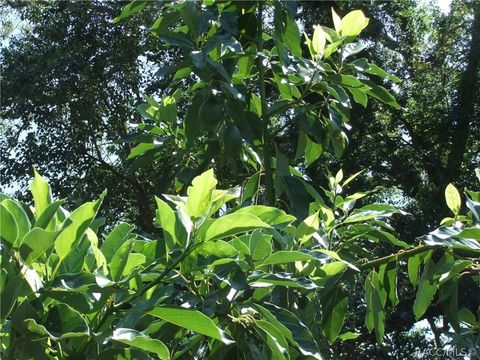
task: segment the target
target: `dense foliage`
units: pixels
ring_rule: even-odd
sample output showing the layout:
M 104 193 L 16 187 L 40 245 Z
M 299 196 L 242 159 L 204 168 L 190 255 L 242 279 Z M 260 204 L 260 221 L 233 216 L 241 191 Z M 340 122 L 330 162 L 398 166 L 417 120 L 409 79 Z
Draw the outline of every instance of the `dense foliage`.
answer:
M 80 145 L 79 154 L 103 169 L 99 174 L 109 174 L 127 181 L 135 194 L 137 213 L 130 211 L 132 196 L 126 197 L 125 216 L 136 218 L 137 228 L 126 223 L 115 224 L 96 217 L 103 202 L 114 196 L 116 205 L 127 189 L 110 188 L 108 193 L 78 207 L 64 200 L 54 201 L 49 184 L 36 172 L 30 187 L 35 204 L 33 208 L 3 194 L 1 206 L 2 276 L 2 351 L 5 358 L 197 358 L 330 358 L 355 356 L 347 344 L 359 338 L 365 345 L 370 332 L 385 356 L 396 356 L 382 345 L 386 333 L 393 330 L 392 313 L 413 319 L 407 329 L 418 319 L 428 319 L 441 349 L 435 318 L 444 317 L 443 331 L 458 349 L 478 349 L 478 301 L 464 298 L 463 293 L 478 288 L 479 219 L 480 193 L 467 191 L 463 199 L 469 213 L 462 215 L 462 197 L 454 185 L 440 181 L 451 215 L 442 220 L 442 226 L 417 240 L 402 241 L 392 227 L 392 218 L 407 215 L 395 206 L 365 200 L 379 189 L 359 192 L 355 182 L 363 177 L 360 171 L 347 178 L 342 171 L 318 177 L 318 158 L 341 159 L 348 143 L 347 131 L 356 120 L 357 106 L 370 110 L 373 103 L 401 109 L 387 88 L 401 81 L 363 56 L 366 45 L 357 38 L 370 22 L 359 9 L 340 16 L 332 9 L 333 28 L 318 25 L 304 29 L 305 47 L 296 18 L 298 10 L 293 2 L 168 2 L 134 1 L 123 8 L 111 25 L 100 15 L 96 22 L 113 34 L 134 21 L 150 23 L 154 40 L 132 49 L 131 64 L 146 50 L 150 59 L 139 57 L 145 69 L 160 41 L 170 54 L 156 74 L 163 87 L 162 97 L 144 95 L 145 102 L 138 106 L 139 116 L 132 113 L 128 89 L 139 85 L 139 78 L 130 84 L 116 65 L 108 67 L 103 56 L 91 58 L 100 70 L 84 83 L 97 83 L 99 94 L 85 90 L 91 109 L 62 91 L 65 86 L 52 85 L 66 105 L 57 117 L 48 102 L 34 114 L 32 134 L 46 132 L 52 127 L 45 114 L 58 121 L 64 116 L 80 128 L 65 128 L 70 142 L 87 133 L 92 144 L 91 152 Z M 29 98 L 37 99 L 26 82 L 22 102 L 11 102 L 5 112 L 11 116 L 28 108 Z M 59 22 L 82 18 L 88 30 L 98 31 L 78 9 L 75 16 L 60 11 Z M 79 82 L 59 67 L 57 78 L 72 86 L 77 97 Z M 130 61 L 109 48 L 105 52 L 121 65 Z M 112 77 L 104 68 L 116 74 L 105 94 L 101 76 Z M 29 7 L 30 17 L 57 9 Z M 99 35 L 97 46 L 110 48 L 113 43 Z M 99 4 L 99 8 L 113 12 L 116 5 Z M 39 49 L 53 46 L 39 37 Z M 6 60 L 15 62 L 15 53 L 6 53 Z M 82 183 L 82 170 L 76 169 L 77 182 Z M 54 181 L 66 181 L 62 174 L 55 174 Z M 107 203 L 105 215 L 114 220 Z M 397 357 L 411 356 L 413 348 Z M 135 130 L 127 135 L 128 122 Z M 138 66 L 126 71 L 135 75 Z M 115 109 L 129 117 L 121 119 Z M 413 293 L 412 303 L 403 301 Z M 70 38 L 59 34 L 59 42 Z

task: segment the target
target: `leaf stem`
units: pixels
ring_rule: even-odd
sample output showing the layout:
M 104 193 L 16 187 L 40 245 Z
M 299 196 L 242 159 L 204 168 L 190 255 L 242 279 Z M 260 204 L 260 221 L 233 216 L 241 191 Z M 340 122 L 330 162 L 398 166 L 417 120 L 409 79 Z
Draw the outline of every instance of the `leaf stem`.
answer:
M 383 257 L 373 260 L 367 262 L 359 266 L 359 270 L 368 270 L 379 266 L 390 262 L 388 261 L 405 259 L 420 253 L 442 247 L 437 245 L 420 245 L 416 247 L 408 250 L 400 250 L 399 252 Z

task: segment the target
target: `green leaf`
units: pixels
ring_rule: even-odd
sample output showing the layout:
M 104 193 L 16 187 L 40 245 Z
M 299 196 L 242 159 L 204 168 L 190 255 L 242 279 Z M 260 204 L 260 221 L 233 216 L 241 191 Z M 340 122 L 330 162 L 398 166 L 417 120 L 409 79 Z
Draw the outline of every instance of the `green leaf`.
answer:
M 367 310 L 365 317 L 365 323 L 368 330 L 371 331 L 375 328 L 377 343 L 381 344 L 382 342 L 385 330 L 385 318 L 384 303 L 381 292 L 382 292 L 380 281 L 378 275 L 374 270 L 367 277 L 365 283 L 365 290 Z
M 29 266 L 49 249 L 54 246 L 56 237 L 58 236 L 59 232 L 54 232 L 46 231 L 40 228 L 33 228 L 30 232 L 26 234 L 20 246 L 20 254 L 23 260 L 27 266 Z
M 477 325 L 477 321 L 476 317 L 469 309 L 465 308 L 461 308 L 458 312 L 458 316 L 460 321 L 465 323 L 473 327 L 476 327 Z
M 271 207 L 262 205 L 251 205 L 253 206 L 248 206 L 238 209 L 235 214 L 243 213 L 247 213 L 255 216 L 267 224 L 273 226 L 284 226 L 288 225 L 296 220 L 294 216 L 287 214 L 282 210 L 275 207 Z
M 322 304 L 324 317 L 322 320 L 322 330 L 331 345 L 337 338 L 343 326 L 347 309 L 348 303 L 348 298 L 336 292 L 335 296 L 331 296 Z
M 307 165 L 307 167 L 311 166 L 321 155 L 323 152 L 323 146 L 313 141 L 307 136 L 306 141 L 304 154 Z
M 34 168 L 34 179 L 30 185 L 30 189 L 32 193 L 34 199 L 35 205 L 35 215 L 37 219 L 51 202 L 52 198 L 49 184 L 40 175 Z
M 268 287 L 277 285 L 282 286 L 293 288 L 301 288 L 309 290 L 317 289 L 318 287 L 313 281 L 307 278 L 299 277 L 294 277 L 289 273 L 279 272 L 274 274 L 256 274 L 251 277 L 251 281 L 249 282 L 252 287 Z
M 138 331 L 132 329 L 124 328 L 118 328 L 113 331 L 112 339 L 145 351 L 155 353 L 161 359 L 170 359 L 170 355 L 169 350 L 165 344 L 161 340 L 153 339 L 142 333 Z
M 369 19 L 365 17 L 361 10 L 356 10 L 351 12 L 350 12 L 344 17 L 341 20 L 339 32 L 342 36 L 355 36 L 359 35 L 364 28 L 368 25 Z
M 301 57 L 302 53 L 301 46 L 301 37 L 298 25 L 296 21 L 287 14 L 286 19 L 285 34 L 284 32 L 285 37 L 285 41 L 286 45 L 291 52 L 293 56 Z
M 296 236 L 299 240 L 301 244 L 304 243 L 309 240 L 318 229 L 319 227 L 319 213 L 318 211 L 306 218 L 298 227 L 296 232 Z
M 480 251 L 480 242 L 473 238 L 468 238 L 460 237 L 461 232 L 460 229 L 453 227 L 448 227 L 442 226 L 431 232 L 430 233 L 419 238 L 421 240 L 425 243 L 429 245 L 433 245 L 448 246 L 457 249 L 461 249 L 472 250 L 477 252 Z M 471 235 L 471 232 L 467 233 L 467 234 Z
M 357 338 L 362 334 L 350 332 L 346 332 L 338 336 L 339 339 L 343 341 L 350 340 L 352 340 Z
M 399 302 L 397 291 L 397 261 L 391 261 L 387 263 L 380 266 L 379 273 L 380 280 L 386 292 L 391 304 L 394 308 Z
M 224 331 L 217 327 L 211 319 L 199 311 L 179 308 L 163 307 L 156 307 L 147 313 L 153 316 L 157 317 L 181 327 L 221 341 L 227 345 L 234 343 L 225 333 Z
M 129 160 L 142 155 L 149 151 L 150 150 L 156 149 L 157 147 L 155 144 L 151 143 L 140 143 L 132 149 L 130 153 L 127 158 L 127 160 Z
M 430 305 L 432 301 L 437 290 L 437 285 L 438 281 L 436 277 L 434 277 L 436 268 L 436 266 L 432 259 L 429 259 L 423 271 L 421 278 L 419 282 L 416 296 L 413 307 L 415 318 L 417 320 L 424 314 Z
M 262 316 L 264 319 L 278 330 L 284 338 L 293 343 L 295 342 L 293 338 L 292 332 L 283 324 L 279 321 L 277 319 L 269 310 L 262 306 L 256 303 L 252 304 L 253 308 L 257 310 Z
M 333 22 L 334 24 L 335 31 L 338 33 L 340 33 L 341 29 L 341 19 L 335 11 L 333 7 L 331 9 Z
M 323 359 L 319 351 L 313 335 L 310 331 L 298 318 L 295 314 L 285 309 L 272 304 L 266 304 L 266 306 L 280 323 L 284 325 L 293 335 L 293 343 L 297 346 L 301 353 L 306 357 L 310 356 L 316 359 L 321 360 Z
M 286 340 L 278 330 L 267 322 L 262 320 L 255 321 L 255 325 L 261 337 L 265 337 L 264 340 L 271 351 L 271 359 L 277 359 L 282 360 L 286 359 L 284 355 L 288 347 Z
M 160 110 L 160 120 L 165 122 L 165 123 L 173 125 L 173 126 L 176 125 L 177 119 L 177 112 L 176 99 L 172 96 L 166 96 L 162 98 L 162 105 L 159 110 Z
M 223 238 L 240 233 L 262 228 L 269 228 L 271 227 L 256 216 L 246 213 L 235 213 L 237 212 L 220 217 L 213 222 L 206 232 L 205 237 L 205 241 L 207 241 L 218 238 Z
M 180 229 L 181 225 L 178 220 L 173 209 L 169 205 L 159 198 L 155 196 L 155 200 L 157 205 L 156 218 L 156 223 L 162 226 L 162 228 L 166 246 L 167 254 L 173 249 L 176 243 L 184 244 L 186 239 L 184 235 L 186 235 L 183 231 L 183 235 Z
M 204 257 L 213 256 L 220 259 L 234 257 L 239 253 L 233 246 L 226 242 L 221 240 L 207 242 L 198 247 L 195 253 L 199 255 Z
M 368 95 L 369 95 L 391 106 L 396 109 L 401 109 L 401 107 L 397 102 L 395 98 L 388 90 L 381 86 L 377 85 L 371 81 L 367 80 L 360 80 L 369 86 L 371 88 L 367 90 Z
M 1 294 L 0 301 L 1 304 L 0 309 L 0 320 L 3 324 L 6 318 L 7 318 L 13 309 L 18 300 L 20 300 L 18 296 L 22 293 L 24 288 L 28 286 L 24 280 L 21 275 L 16 275 L 6 279 L 8 280 L 6 284 L 2 283 L 2 285 L 4 288 Z
M 24 321 L 28 329 L 33 332 L 48 336 L 49 337 L 54 340 L 59 340 L 77 337 L 85 337 L 89 335 L 89 328 L 86 322 L 80 314 L 69 306 L 65 304 L 57 304 L 49 310 L 47 317 L 43 323 L 46 325 L 39 324 L 33 319 L 27 319 Z
M 460 233 L 456 234 L 458 235 L 453 235 L 453 237 L 461 239 L 472 239 L 476 240 L 480 242 L 480 228 L 476 227 L 472 227 L 470 228 L 463 228 Z
M 17 226 L 18 233 L 17 234 L 17 239 L 16 244 L 20 243 L 24 236 L 30 229 L 31 225 L 28 216 L 25 211 L 20 204 L 16 201 L 7 198 L 0 203 L 10 212 L 14 219 Z M 3 222 L 0 227 L 0 233 L 2 233 Z
M 445 191 L 445 197 L 447 205 L 451 211 L 456 215 L 454 216 L 458 216 L 461 206 L 461 198 L 460 194 L 454 185 L 450 183 L 446 188 Z
M 415 287 L 416 287 L 419 281 L 419 271 L 424 255 L 425 254 L 418 254 L 413 256 L 408 259 L 408 274 L 411 284 Z
M 128 256 L 127 261 L 124 268 L 122 272 L 122 277 L 124 277 L 128 275 L 136 268 L 146 263 L 146 256 L 140 253 L 130 253 Z
M 200 218 L 206 214 L 210 208 L 212 201 L 212 194 L 217 184 L 217 180 L 216 180 L 212 168 L 194 179 L 191 186 L 187 189 L 188 199 L 186 203 L 186 210 L 189 215 L 194 218 Z
M 316 260 L 316 258 L 310 254 L 304 253 L 300 251 L 277 251 L 262 261 L 259 265 L 263 266 L 264 265 L 278 264 L 282 264 L 299 261 L 307 261 Z
M 106 193 L 104 191 L 98 200 L 91 202 L 87 202 L 75 210 L 65 221 L 70 223 L 64 227 L 58 236 L 55 242 L 55 249 L 61 262 L 65 258 L 80 239 L 82 237 L 96 215 Z
M 97 289 L 96 279 L 95 275 L 91 273 L 81 272 L 82 273 L 65 274 L 55 277 L 51 284 L 51 288 L 55 290 L 60 290 L 72 292 L 93 292 L 93 289 Z
M 2 204 L 0 204 L 0 237 L 3 243 L 4 241 L 11 246 L 15 244 L 18 238 L 18 226 L 12 213 Z
M 129 237 L 134 228 L 135 227 L 131 225 L 126 223 L 121 223 L 114 228 L 105 239 L 101 247 L 101 250 L 104 255 L 107 262 L 110 262 L 114 255 L 121 246 Z
M 150 0 L 133 0 L 133 1 L 126 5 L 122 10 L 122 11 L 119 16 L 116 17 L 111 21 L 115 24 L 126 18 L 131 16 L 142 11 L 146 6 L 150 5 L 154 2 Z
M 53 226 L 49 226 L 49 224 L 57 212 L 60 207 L 64 202 L 64 200 L 59 200 L 54 202 L 47 206 L 47 207 L 37 219 L 35 223 L 34 227 L 37 227 L 49 230 L 54 230 L 54 223 Z
M 117 282 L 121 280 L 123 273 L 129 259 L 129 257 L 134 245 L 134 239 L 130 239 L 125 241 L 115 253 L 111 260 L 109 264 L 109 268 L 111 276 L 113 281 Z
M 270 255 L 272 252 L 272 241 L 271 243 L 272 236 L 270 235 L 262 234 L 260 230 L 255 230 L 250 234 L 239 237 L 232 240 L 232 244 L 241 252 L 245 247 L 248 249 L 247 253 L 251 256 L 253 261 L 259 261 Z

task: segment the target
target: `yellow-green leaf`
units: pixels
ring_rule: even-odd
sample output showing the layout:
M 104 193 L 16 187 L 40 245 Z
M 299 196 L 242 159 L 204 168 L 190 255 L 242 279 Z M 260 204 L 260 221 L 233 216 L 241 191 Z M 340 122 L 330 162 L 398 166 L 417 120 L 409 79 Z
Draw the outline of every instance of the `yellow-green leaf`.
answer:
M 340 26 L 340 36 L 355 36 L 359 35 L 362 30 L 368 25 L 369 19 L 365 17 L 361 10 L 356 10 L 349 13 L 344 17 L 342 18 Z
M 322 55 L 324 51 L 326 43 L 326 37 L 324 32 L 320 25 L 316 25 L 315 28 L 312 41 L 312 44 L 314 52 L 318 55 L 318 54 Z
M 212 168 L 194 179 L 191 186 L 187 189 L 188 199 L 186 205 L 186 210 L 189 215 L 194 218 L 199 218 L 205 215 L 209 209 L 211 205 L 212 199 L 212 194 L 217 184 L 217 179 L 216 181 Z
M 447 205 L 452 212 L 456 215 L 458 215 L 460 211 L 461 205 L 461 198 L 460 194 L 454 185 L 450 183 L 446 188 L 445 191 L 445 197 Z
M 34 179 L 30 185 L 30 189 L 32 193 L 34 199 L 35 207 L 35 215 L 37 219 L 42 213 L 50 204 L 52 200 L 51 192 L 50 187 L 43 177 L 34 169 Z

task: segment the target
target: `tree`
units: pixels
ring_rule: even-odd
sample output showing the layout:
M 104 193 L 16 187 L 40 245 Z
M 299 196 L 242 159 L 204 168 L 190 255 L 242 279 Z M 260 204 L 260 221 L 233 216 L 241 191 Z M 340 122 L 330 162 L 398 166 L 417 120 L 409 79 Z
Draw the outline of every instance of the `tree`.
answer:
M 138 28 L 150 15 L 144 14 L 144 21 L 133 21 L 124 26 L 112 27 L 110 21 L 121 8 L 121 4 L 98 2 L 52 2 L 34 4 L 20 8 L 19 17 L 33 26 L 30 31 L 10 40 L 9 46 L 2 51 L 3 76 L 2 81 L 2 120 L 4 132 L 2 136 L 2 183 L 13 184 L 18 195 L 27 196 L 27 185 L 31 169 L 34 165 L 48 177 L 56 194 L 77 204 L 107 188 L 116 188 L 117 192 L 108 198 L 110 212 L 105 214 L 109 221 L 117 221 L 121 218 L 135 220 L 138 225 L 151 230 L 153 202 L 148 195 L 152 189 L 144 174 L 129 171 L 126 160 L 131 147 L 127 140 L 128 124 L 138 117 L 135 103 L 141 96 L 142 89 L 152 85 L 149 71 L 141 61 L 153 61 L 158 53 L 154 44 Z M 150 52 L 156 55 L 144 56 Z
M 369 186 L 395 186 L 401 191 L 399 198 L 404 197 L 408 209 L 413 215 L 410 221 L 399 226 L 405 238 L 411 239 L 436 226 L 438 219 L 446 216 L 448 210 L 442 201 L 444 189 L 451 181 L 464 188 L 473 187 L 476 181 L 471 170 L 478 162 L 478 130 L 473 119 L 477 117 L 478 107 L 478 63 L 477 34 L 479 27 L 477 22 L 478 2 L 453 2 L 449 14 L 444 14 L 433 6 L 419 6 L 417 1 L 387 2 L 370 6 L 366 3 L 343 3 L 339 12 L 357 6 L 361 8 L 371 20 L 371 24 L 364 33 L 364 38 L 373 44 L 365 52 L 386 69 L 405 80 L 396 85 L 396 95 L 403 110 L 396 110 L 373 103 L 365 112 L 360 108 L 353 112 L 350 139 L 351 144 L 339 165 L 346 170 L 356 164 L 352 171 L 366 169 L 372 174 Z M 316 21 L 322 4 L 305 3 L 305 17 L 310 25 Z

